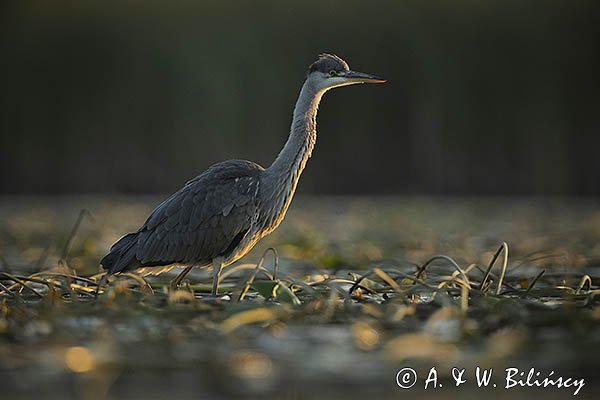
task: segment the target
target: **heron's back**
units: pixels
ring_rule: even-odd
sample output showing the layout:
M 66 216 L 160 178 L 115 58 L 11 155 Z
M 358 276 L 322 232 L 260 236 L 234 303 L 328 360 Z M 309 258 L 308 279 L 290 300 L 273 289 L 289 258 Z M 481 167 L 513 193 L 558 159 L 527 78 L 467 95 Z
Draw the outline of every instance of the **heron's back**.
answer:
M 260 176 L 265 170 L 257 164 L 242 160 L 228 160 L 214 165 L 200 175 L 188 182 L 184 187 L 164 201 L 152 212 L 142 227 L 136 232 L 127 234 L 114 244 L 109 253 L 100 262 L 111 273 L 133 270 L 142 267 L 164 266 L 173 264 L 192 265 L 207 265 L 216 257 L 230 258 L 241 257 L 240 250 L 248 251 L 255 241 L 247 235 L 256 235 L 259 216 L 259 200 Z

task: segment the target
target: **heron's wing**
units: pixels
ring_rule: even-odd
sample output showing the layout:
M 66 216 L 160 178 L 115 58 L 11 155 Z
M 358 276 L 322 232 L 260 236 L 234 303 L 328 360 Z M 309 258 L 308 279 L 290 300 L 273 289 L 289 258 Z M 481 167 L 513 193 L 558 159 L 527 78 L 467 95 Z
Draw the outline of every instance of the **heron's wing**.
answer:
M 151 214 L 146 222 L 136 234 L 137 238 L 135 257 L 141 265 L 161 265 L 175 263 L 193 263 L 208 262 L 217 256 L 228 255 L 248 231 L 256 214 L 256 198 L 259 187 L 259 174 L 263 169 L 256 164 L 247 161 L 231 160 L 215 165 L 188 183 L 181 189 L 158 206 Z

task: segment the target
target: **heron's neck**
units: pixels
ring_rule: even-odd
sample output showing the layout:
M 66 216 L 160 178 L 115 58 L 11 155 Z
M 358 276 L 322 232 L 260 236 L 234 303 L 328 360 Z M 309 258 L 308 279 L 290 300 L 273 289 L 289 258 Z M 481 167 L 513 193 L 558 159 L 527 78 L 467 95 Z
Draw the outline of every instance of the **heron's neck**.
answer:
M 294 110 L 290 136 L 282 150 L 272 164 L 267 170 L 272 177 L 281 183 L 290 184 L 292 193 L 293 193 L 301 173 L 311 155 L 316 139 L 316 118 L 319 104 L 325 90 L 317 89 L 308 79 L 303 85 Z

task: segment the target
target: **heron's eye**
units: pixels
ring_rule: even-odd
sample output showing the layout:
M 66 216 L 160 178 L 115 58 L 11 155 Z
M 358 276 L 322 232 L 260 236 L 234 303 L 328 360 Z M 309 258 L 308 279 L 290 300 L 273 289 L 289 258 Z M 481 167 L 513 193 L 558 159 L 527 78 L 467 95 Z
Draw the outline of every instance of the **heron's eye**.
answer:
M 330 76 L 337 76 L 337 74 L 338 74 L 336 70 L 330 70 L 329 73 Z

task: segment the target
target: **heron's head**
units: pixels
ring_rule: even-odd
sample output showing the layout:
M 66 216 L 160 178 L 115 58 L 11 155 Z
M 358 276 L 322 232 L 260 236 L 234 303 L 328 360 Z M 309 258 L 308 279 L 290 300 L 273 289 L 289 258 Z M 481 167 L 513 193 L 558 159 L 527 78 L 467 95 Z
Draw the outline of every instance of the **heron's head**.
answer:
M 316 61 L 309 66 L 307 79 L 313 81 L 320 89 L 327 90 L 338 87 L 362 83 L 384 83 L 385 79 L 365 73 L 350 70 L 349 65 L 342 59 L 334 54 L 320 54 Z

